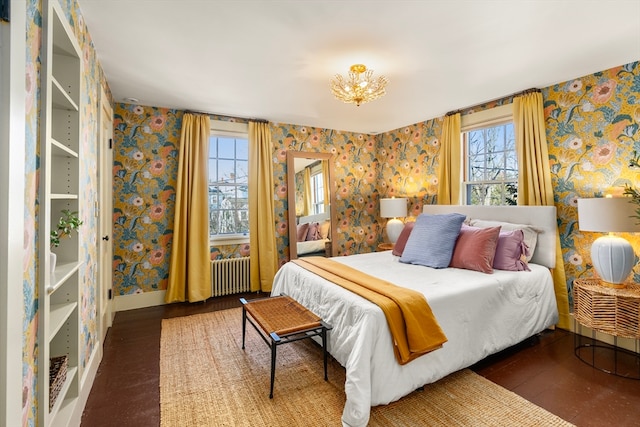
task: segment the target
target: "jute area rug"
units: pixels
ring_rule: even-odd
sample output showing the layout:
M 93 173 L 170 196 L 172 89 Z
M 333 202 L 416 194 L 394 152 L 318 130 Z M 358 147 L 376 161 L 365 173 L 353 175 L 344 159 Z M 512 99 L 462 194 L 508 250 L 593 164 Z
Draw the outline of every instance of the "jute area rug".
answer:
M 246 349 L 241 350 L 241 308 L 235 308 L 216 312 L 163 320 L 161 333 L 160 380 L 161 427 L 251 426 L 340 426 L 345 397 L 344 390 L 345 370 L 331 357 L 328 370 L 329 382 L 323 380 L 322 352 L 320 346 L 308 340 L 278 346 L 274 398 L 269 400 L 270 368 L 270 349 L 248 323 Z M 390 404 L 372 408 L 369 426 L 509 426 L 572 426 L 569 423 L 469 370 L 462 370 Z

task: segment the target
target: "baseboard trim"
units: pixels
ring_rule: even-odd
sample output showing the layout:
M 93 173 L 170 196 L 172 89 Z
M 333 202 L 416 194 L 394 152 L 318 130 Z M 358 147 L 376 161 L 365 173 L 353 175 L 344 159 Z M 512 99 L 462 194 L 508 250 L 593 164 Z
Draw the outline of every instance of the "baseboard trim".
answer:
M 102 342 L 98 341 L 96 344 L 88 363 L 80 380 L 80 387 L 79 394 L 69 425 L 72 426 L 80 426 L 83 412 L 87 402 L 103 355 Z
M 114 303 L 115 312 L 124 311 L 154 306 L 165 305 L 165 297 L 166 291 L 162 289 L 161 291 L 147 292 L 137 294 L 121 295 L 115 296 Z

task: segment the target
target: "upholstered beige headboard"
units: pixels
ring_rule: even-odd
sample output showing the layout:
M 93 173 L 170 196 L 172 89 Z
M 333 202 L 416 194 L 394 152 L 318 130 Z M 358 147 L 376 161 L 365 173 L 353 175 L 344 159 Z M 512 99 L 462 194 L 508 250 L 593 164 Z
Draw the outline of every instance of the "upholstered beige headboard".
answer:
M 467 218 L 499 221 L 531 225 L 540 230 L 535 250 L 531 262 L 551 268 L 555 268 L 556 252 L 556 241 L 557 225 L 556 208 L 552 206 L 483 206 L 449 205 L 424 205 L 423 212 L 431 214 L 458 213 L 465 214 Z

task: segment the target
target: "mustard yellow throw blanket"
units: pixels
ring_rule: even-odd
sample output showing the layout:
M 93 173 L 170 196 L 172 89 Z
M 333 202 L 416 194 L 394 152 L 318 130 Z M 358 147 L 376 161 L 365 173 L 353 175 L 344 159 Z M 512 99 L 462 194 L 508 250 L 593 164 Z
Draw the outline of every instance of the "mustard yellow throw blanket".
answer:
M 319 257 L 307 257 L 291 261 L 298 265 L 378 305 L 385 314 L 394 343 L 394 350 L 396 358 L 399 364 L 403 365 L 418 357 L 441 347 L 448 340 L 436 320 L 423 294 L 409 289 L 398 286 L 386 281 L 372 276 L 330 259 Z

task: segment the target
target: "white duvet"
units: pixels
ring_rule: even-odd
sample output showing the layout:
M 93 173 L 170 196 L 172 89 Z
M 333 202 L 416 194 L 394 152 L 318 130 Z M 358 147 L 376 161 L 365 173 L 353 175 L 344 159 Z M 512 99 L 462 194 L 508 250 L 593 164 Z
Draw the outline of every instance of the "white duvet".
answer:
M 311 253 L 316 252 L 325 251 L 325 244 L 331 240 L 327 239 L 320 239 L 318 240 L 313 240 L 309 241 L 297 242 L 297 252 L 298 256 Z
M 399 365 L 396 361 L 385 316 L 378 306 L 292 263 L 285 264 L 276 275 L 271 295 L 288 294 L 333 326 L 328 335 L 328 348 L 330 353 L 346 370 L 345 394 L 346 402 L 342 417 L 343 426 L 367 426 L 371 407 L 395 401 L 422 386 L 436 381 L 453 372 L 469 366 L 491 354 L 518 343 L 556 323 L 558 318 L 552 279 L 547 267 L 530 264 L 531 271 L 510 272 L 497 270 L 491 274 L 459 269 L 437 269 L 401 263 L 389 251 L 333 258 L 335 260 L 391 282 L 423 293 L 448 339 L 442 348 L 421 357 L 405 365 Z

